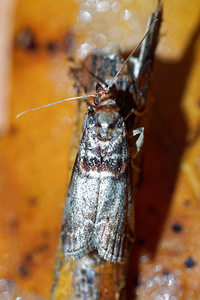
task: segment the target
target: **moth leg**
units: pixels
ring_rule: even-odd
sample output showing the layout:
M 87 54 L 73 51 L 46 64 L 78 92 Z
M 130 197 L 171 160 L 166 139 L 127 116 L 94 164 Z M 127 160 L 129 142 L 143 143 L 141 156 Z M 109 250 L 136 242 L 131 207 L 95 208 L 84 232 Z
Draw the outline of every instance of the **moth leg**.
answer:
M 143 115 L 146 114 L 146 111 L 143 111 L 141 112 L 134 108 L 132 108 L 125 117 L 124 119 L 125 121 L 133 114 L 139 117 L 145 116 Z
M 135 136 L 139 134 L 139 135 L 136 141 L 136 146 L 137 152 L 135 153 L 139 153 L 140 150 L 144 142 L 144 127 L 140 127 L 136 129 L 135 128 L 132 132 L 132 135 Z
M 136 147 L 136 152 L 135 154 L 131 156 L 131 165 L 134 170 L 138 172 L 142 171 L 141 170 L 135 163 L 134 161 L 140 152 L 141 147 L 143 146 L 144 140 L 144 127 L 140 127 L 135 129 L 134 129 L 131 134 L 132 136 L 130 137 L 133 137 L 137 135 L 139 135 L 138 138 L 137 138 L 135 143 Z

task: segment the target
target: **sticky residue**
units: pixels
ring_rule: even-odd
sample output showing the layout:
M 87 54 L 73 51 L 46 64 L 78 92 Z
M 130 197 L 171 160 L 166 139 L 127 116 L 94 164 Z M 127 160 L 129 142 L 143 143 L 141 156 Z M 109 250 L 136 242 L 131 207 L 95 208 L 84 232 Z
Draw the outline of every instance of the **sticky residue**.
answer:
M 74 27 L 75 33 L 80 36 L 83 32 L 87 32 L 87 36 L 85 36 L 83 41 L 79 45 L 77 51 L 79 57 L 84 58 L 93 50 L 103 48 L 112 44 L 119 44 L 120 40 L 120 47 L 124 50 L 128 48 L 132 49 L 139 41 L 142 37 L 145 31 L 144 23 L 144 19 L 141 21 L 135 13 L 133 7 L 128 1 L 124 2 L 117 0 L 109 0 L 105 1 L 101 0 L 94 1 L 90 0 L 77 0 L 80 5 L 79 13 L 77 19 L 77 23 Z M 112 20 L 112 26 L 109 25 L 111 24 L 110 20 Z

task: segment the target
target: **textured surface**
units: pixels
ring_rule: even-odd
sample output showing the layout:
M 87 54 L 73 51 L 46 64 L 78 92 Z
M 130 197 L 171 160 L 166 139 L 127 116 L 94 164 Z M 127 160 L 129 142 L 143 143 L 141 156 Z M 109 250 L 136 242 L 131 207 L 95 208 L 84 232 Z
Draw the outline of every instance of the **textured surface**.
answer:
M 1 200 L 0 223 L 0 253 L 1 277 L 15 280 L 20 288 L 48 298 L 52 280 L 52 273 L 67 184 L 69 150 L 72 133 L 76 103 L 62 104 L 51 109 L 40 111 L 16 120 L 15 115 L 23 110 L 74 95 L 72 88 L 72 82 L 67 76 L 68 63 L 63 49 L 74 52 L 71 33 L 79 11 L 78 5 L 71 1 L 42 1 L 36 2 L 25 0 L 18 0 L 14 36 L 15 42 L 22 29 L 30 28 L 27 40 L 14 44 L 11 95 L 11 125 L 9 134 L 0 140 L 0 196 Z M 199 296 L 200 274 L 199 264 L 200 260 L 199 247 L 200 221 L 200 156 L 199 126 L 200 122 L 199 88 L 200 66 L 199 17 L 200 3 L 196 0 L 192 2 L 171 0 L 164 3 L 164 19 L 161 42 L 159 47 L 152 87 L 152 93 L 155 101 L 152 107 L 149 132 L 145 144 L 144 177 L 136 205 L 136 227 L 138 239 L 133 250 L 129 273 L 129 290 L 133 292 L 133 288 L 136 283 L 138 299 L 172 299 L 187 299 L 196 300 Z M 121 6 L 120 11 L 113 13 L 109 11 L 103 14 L 104 22 L 98 22 L 102 17 L 98 12 L 91 22 L 85 25 L 77 32 L 77 43 L 82 43 L 91 28 L 109 35 L 108 40 L 113 40 L 108 29 L 118 27 L 120 13 L 126 6 L 132 13 L 131 20 L 121 24 L 114 40 L 124 49 L 129 49 L 139 41 L 144 32 L 149 13 L 155 9 L 156 1 L 119 1 Z M 70 277 L 66 271 L 64 283 L 70 288 Z M 106 279 L 106 285 L 110 287 L 110 281 Z M 105 289 L 104 298 L 109 294 Z

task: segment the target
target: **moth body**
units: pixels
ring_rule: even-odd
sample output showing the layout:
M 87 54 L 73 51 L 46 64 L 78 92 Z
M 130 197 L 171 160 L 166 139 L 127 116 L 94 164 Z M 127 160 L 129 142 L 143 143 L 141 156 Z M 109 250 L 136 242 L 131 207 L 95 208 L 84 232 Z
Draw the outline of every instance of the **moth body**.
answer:
M 103 91 L 103 93 L 96 95 L 100 98 L 95 106 L 95 99 L 91 99 L 91 105 L 85 117 L 85 126 L 72 174 L 70 186 L 67 197 L 63 221 L 62 233 L 63 247 L 66 259 L 67 257 L 79 258 L 93 250 L 97 249 L 99 256 L 113 263 L 117 262 L 124 263 L 129 242 L 128 236 L 132 236 L 128 221 L 131 204 L 131 191 L 129 161 L 129 154 L 126 130 L 124 119 L 120 116 L 118 107 L 114 97 Z
M 143 120 L 137 117 L 137 112 L 143 112 L 146 107 L 146 99 L 152 71 L 155 48 L 157 44 L 162 17 L 162 3 L 158 0 L 157 10 L 150 16 L 146 33 L 140 44 L 135 48 L 125 60 L 116 53 L 105 53 L 102 49 L 88 56 L 80 68 L 71 69 L 78 88 L 82 88 L 86 94 L 94 89 L 94 79 L 105 84 L 104 89 L 97 83 L 95 95 L 87 96 L 88 109 L 83 122 L 82 137 L 73 170 L 65 207 L 61 235 L 65 257 L 80 258 L 96 249 L 100 257 L 112 263 L 124 263 L 128 258 L 129 246 L 133 239 L 134 219 L 132 197 L 132 184 L 130 168 L 130 156 L 127 136 L 129 132 L 133 136 L 139 136 L 135 143 L 136 152 L 139 152 L 143 143 L 144 133 Z M 141 46 L 138 57 L 131 57 Z

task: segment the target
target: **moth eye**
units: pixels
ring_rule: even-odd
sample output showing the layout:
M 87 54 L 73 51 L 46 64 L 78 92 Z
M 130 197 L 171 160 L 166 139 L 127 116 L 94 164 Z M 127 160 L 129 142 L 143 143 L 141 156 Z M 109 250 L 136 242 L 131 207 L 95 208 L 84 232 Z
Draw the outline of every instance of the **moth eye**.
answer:
M 100 101 L 100 97 L 95 97 L 94 102 L 95 105 L 98 105 L 99 104 L 101 100 Z

